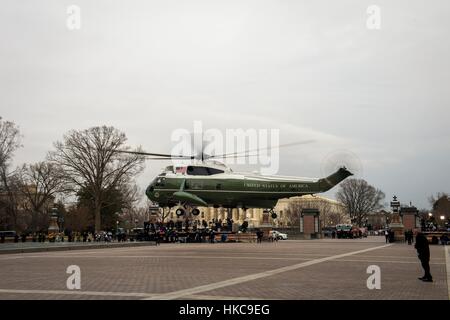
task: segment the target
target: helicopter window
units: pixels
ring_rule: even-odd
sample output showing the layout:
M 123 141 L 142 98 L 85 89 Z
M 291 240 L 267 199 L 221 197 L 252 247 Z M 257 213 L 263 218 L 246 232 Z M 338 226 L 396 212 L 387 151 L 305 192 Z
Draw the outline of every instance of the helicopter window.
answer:
M 188 174 L 191 175 L 209 175 L 208 171 L 206 167 L 200 167 L 188 166 L 187 171 Z
M 178 173 L 185 174 L 186 172 L 186 167 L 176 167 L 176 171 L 175 171 L 178 175 Z
M 212 168 L 208 168 L 209 174 L 212 175 L 217 174 L 224 173 L 224 171 L 219 169 Z
M 187 169 L 187 173 L 190 175 L 212 175 L 221 173 L 225 172 L 223 170 L 215 169 L 216 168 L 202 167 L 192 166 L 188 166 Z
M 162 178 L 158 177 L 156 181 L 156 184 L 154 185 L 159 186 L 164 186 L 165 182 L 165 178 Z

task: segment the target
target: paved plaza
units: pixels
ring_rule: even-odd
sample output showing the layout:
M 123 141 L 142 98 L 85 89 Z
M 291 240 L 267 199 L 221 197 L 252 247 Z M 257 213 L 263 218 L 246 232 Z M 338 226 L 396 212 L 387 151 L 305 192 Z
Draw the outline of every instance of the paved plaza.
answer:
M 425 283 L 416 279 L 423 274 L 413 246 L 405 244 L 384 244 L 384 237 L 370 237 L 366 239 L 290 240 L 271 243 L 163 244 L 159 246 L 90 249 L 74 251 L 4 254 L 0 255 L 0 299 L 233 299 L 435 299 L 444 300 L 449 299 L 448 276 L 450 272 L 449 247 L 431 245 L 431 272 L 434 278 L 434 283 Z M 78 265 L 81 271 L 81 290 L 69 290 L 66 285 L 69 275 L 66 271 L 69 265 Z M 381 289 L 367 289 L 367 280 L 369 276 L 366 269 L 371 265 L 379 266 L 381 271 Z

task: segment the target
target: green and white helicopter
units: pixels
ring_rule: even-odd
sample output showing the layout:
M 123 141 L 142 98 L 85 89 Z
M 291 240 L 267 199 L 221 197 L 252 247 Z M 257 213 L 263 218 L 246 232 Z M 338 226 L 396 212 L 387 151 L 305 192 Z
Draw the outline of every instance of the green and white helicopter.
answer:
M 326 192 L 353 174 L 344 166 L 339 167 L 335 172 L 325 178 L 310 178 L 273 175 L 266 175 L 244 172 L 235 172 L 224 164 L 213 159 L 243 156 L 237 153 L 218 155 L 205 155 L 202 150 L 197 156 L 175 156 L 171 154 L 152 153 L 137 151 L 117 151 L 123 153 L 128 153 L 152 157 L 146 159 L 157 160 L 191 160 L 193 163 L 167 166 L 149 185 L 146 190 L 146 196 L 161 208 L 176 208 L 175 212 L 177 216 L 184 216 L 188 211 L 195 216 L 201 213 L 197 207 L 222 207 L 230 210 L 234 208 L 241 208 L 245 210 L 249 208 L 262 208 L 268 210 L 276 219 L 275 207 L 279 199 L 288 198 L 296 196 L 309 195 Z M 281 147 L 304 143 L 300 142 L 277 146 Z M 249 151 L 244 151 L 244 156 L 249 156 Z

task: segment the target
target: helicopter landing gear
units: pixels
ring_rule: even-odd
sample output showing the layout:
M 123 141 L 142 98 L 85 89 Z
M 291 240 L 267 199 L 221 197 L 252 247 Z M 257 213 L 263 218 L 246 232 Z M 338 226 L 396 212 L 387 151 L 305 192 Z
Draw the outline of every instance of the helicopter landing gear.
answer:
M 270 210 L 269 208 L 269 212 L 271 215 L 272 219 L 276 219 L 277 218 L 277 214 L 272 207 Z
M 179 217 L 186 215 L 187 212 L 191 212 L 189 213 L 194 216 L 198 216 L 200 214 L 200 210 L 197 208 L 193 208 L 186 204 L 179 203 L 175 211 L 175 214 Z
M 175 212 L 175 214 L 179 217 L 184 215 L 185 214 L 185 210 L 184 208 L 180 206 L 180 207 L 177 208 Z

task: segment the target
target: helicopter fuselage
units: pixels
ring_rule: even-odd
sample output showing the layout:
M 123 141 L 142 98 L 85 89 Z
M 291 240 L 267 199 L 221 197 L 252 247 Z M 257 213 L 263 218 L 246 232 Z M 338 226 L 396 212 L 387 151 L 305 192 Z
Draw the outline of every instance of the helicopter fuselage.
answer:
M 172 207 L 182 203 L 192 206 L 209 206 L 229 208 L 273 208 L 279 199 L 302 195 L 321 193 L 328 190 L 351 174 L 347 169 L 341 168 L 335 173 L 324 179 L 319 179 L 273 176 L 228 172 L 221 172 L 209 175 L 189 175 L 188 172 L 178 173 L 167 171 L 159 175 L 148 187 L 146 191 L 147 197 L 161 207 Z

